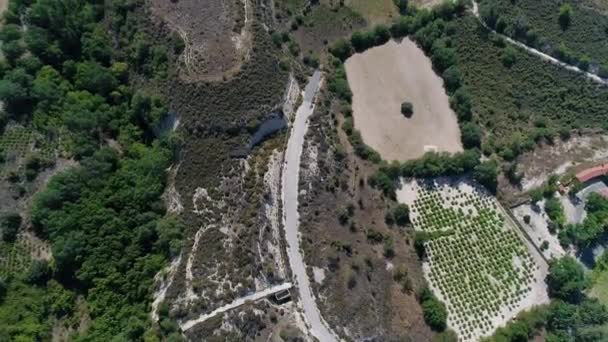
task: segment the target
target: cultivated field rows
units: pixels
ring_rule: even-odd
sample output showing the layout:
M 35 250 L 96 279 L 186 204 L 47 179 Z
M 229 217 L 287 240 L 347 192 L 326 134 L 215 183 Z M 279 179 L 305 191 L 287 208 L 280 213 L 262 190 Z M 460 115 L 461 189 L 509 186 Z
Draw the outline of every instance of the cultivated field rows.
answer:
M 463 179 L 441 178 L 427 181 L 415 180 L 404 181 L 397 195 L 399 201 L 411 207 L 411 218 L 416 230 L 428 233 L 430 238 L 425 246 L 427 257 L 423 265 L 425 277 L 434 293 L 445 303 L 448 311 L 448 326 L 456 331 L 463 341 L 477 341 L 481 337 L 491 334 L 497 327 L 504 325 L 519 312 L 548 301 L 544 280 L 547 272 L 547 265 L 523 237 L 516 226 L 506 215 L 495 198 L 478 185 Z

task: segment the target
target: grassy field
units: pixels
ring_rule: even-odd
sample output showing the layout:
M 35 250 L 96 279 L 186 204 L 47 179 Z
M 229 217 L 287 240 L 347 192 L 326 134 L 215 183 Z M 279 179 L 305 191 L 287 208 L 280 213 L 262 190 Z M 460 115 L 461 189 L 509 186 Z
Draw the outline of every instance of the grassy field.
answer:
M 507 154 L 523 149 L 526 145 L 532 147 L 535 139 L 545 136 L 554 136 L 560 131 L 586 127 L 597 128 L 606 126 L 608 115 L 606 108 L 608 101 L 608 87 L 596 84 L 574 73 L 561 69 L 523 51 L 506 45 L 503 41 L 494 37 L 485 29 L 479 26 L 475 18 L 468 16 L 457 19 L 454 26 L 455 33 L 449 39 L 455 48 L 457 63 L 464 86 L 470 94 L 474 118 L 488 133 L 485 138 L 486 148 Z M 505 61 L 505 54 L 510 54 L 514 61 L 510 66 Z
M 605 305 L 608 305 L 608 270 L 599 271 L 595 276 L 593 280 L 594 284 L 591 290 L 590 294 L 601 302 Z
M 385 23 L 389 21 L 399 14 L 393 0 L 377 0 L 373 1 L 367 0 L 349 0 L 345 3 L 355 11 L 363 16 L 369 24 Z
M 537 37 L 534 45 L 552 54 L 562 44 L 578 59 L 587 56 L 593 62 L 604 65 L 608 65 L 608 45 L 606 41 L 608 37 L 608 15 L 605 11 L 608 6 L 605 2 L 589 0 L 583 1 L 568 1 L 572 8 L 570 23 L 565 29 L 560 23 L 560 6 L 563 1 L 553 0 L 521 0 L 517 1 L 505 0 L 485 0 L 481 2 L 482 11 L 490 6 L 495 6 L 501 18 L 506 19 L 507 27 L 506 32 L 513 36 L 516 25 L 525 26 L 528 32 L 533 31 Z

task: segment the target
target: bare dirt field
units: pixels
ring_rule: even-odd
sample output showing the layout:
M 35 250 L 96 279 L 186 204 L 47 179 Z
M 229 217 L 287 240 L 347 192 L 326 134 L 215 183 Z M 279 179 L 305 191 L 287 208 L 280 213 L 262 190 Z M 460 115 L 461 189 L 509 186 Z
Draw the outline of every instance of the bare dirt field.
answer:
M 184 80 L 193 81 L 206 80 L 217 81 L 236 73 L 246 58 L 251 45 L 251 36 L 250 29 L 252 12 L 250 0 L 208 0 L 204 1 L 190 0 L 171 1 L 167 0 L 151 0 L 150 5 L 153 13 L 164 20 L 184 41 L 185 47 L 180 59 L 180 75 Z
M 429 150 L 452 152 L 462 151 L 459 128 L 456 116 L 449 106 L 449 99 L 445 92 L 442 80 L 433 71 L 431 62 L 417 46 L 410 39 L 404 39 L 400 42 L 392 41 L 351 57 L 346 62 L 346 68 L 348 81 L 353 93 L 353 111 L 355 126 L 361 133 L 365 143 L 379 152 L 386 160 L 407 160 L 419 157 Z M 413 117 L 407 118 L 400 113 L 401 104 L 405 101 L 412 102 L 414 109 Z

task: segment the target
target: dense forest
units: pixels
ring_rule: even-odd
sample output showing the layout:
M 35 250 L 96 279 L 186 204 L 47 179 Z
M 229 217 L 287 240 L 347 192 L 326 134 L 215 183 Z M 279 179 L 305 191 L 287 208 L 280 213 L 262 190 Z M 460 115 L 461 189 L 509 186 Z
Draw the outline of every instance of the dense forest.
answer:
M 167 112 L 166 104 L 142 80 L 166 76 L 169 56 L 166 46 L 154 45 L 142 30 L 138 30 L 137 1 L 11 0 L 0 33 L 4 58 L 0 65 L 0 98 L 6 106 L 0 123 L 16 122 L 33 128 L 56 146 L 59 154 L 77 160 L 77 165 L 52 177 L 46 188 L 35 197 L 31 213 L 31 224 L 36 234 L 50 242 L 53 258 L 51 262 L 36 260 L 24 274 L 15 274 L 1 280 L 0 325 L 0 340 L 48 340 L 52 328 L 65 324 L 73 334 L 71 340 L 84 341 L 155 340 L 175 329 L 153 327 L 148 317 L 153 277 L 171 256 L 180 251 L 182 225 L 177 218 L 167 215 L 160 197 L 165 187 L 166 170 L 172 162 L 175 137 L 170 133 L 159 133 L 158 126 Z M 85 327 L 77 327 L 83 318 L 90 318 Z

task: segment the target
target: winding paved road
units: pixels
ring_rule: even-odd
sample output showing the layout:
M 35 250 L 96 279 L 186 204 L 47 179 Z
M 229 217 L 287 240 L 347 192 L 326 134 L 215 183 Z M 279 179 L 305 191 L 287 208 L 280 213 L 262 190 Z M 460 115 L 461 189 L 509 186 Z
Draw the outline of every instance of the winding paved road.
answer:
M 608 85 L 608 79 L 602 78 L 596 74 L 583 70 L 575 66 L 568 64 L 557 59 L 534 48 L 530 47 L 525 44 L 515 40 L 503 34 L 498 33 L 487 25 L 481 17 L 479 13 L 479 9 L 477 1 L 473 1 L 473 6 L 472 11 L 474 15 L 483 26 L 494 33 L 504 38 L 508 42 L 521 48 L 525 50 L 531 54 L 539 57 L 544 60 L 567 70 L 581 74 L 590 79 L 601 84 Z
M 305 89 L 303 102 L 297 111 L 292 126 L 285 157 L 282 180 L 283 224 L 284 222 L 288 258 L 298 291 L 299 299 L 303 309 L 305 321 L 310 325 L 310 331 L 320 342 L 336 342 L 340 340 L 332 333 L 327 324 L 323 319 L 317 306 L 310 285 L 303 256 L 300 250 L 300 243 L 298 230 L 299 224 L 298 201 L 298 191 L 301 154 L 303 149 L 304 139 L 309 124 L 308 120 L 314 109 L 314 99 L 321 81 L 321 73 L 317 70 L 310 79 Z

